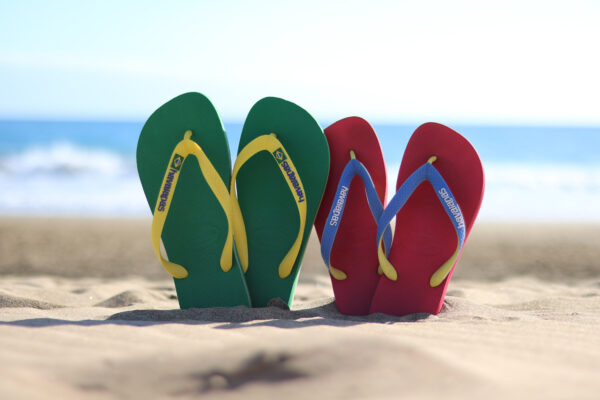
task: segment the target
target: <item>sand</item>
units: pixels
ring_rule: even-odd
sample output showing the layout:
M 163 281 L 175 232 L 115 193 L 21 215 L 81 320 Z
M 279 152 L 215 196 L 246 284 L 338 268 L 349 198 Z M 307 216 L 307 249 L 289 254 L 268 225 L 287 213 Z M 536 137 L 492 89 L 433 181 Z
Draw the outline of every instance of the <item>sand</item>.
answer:
M 149 241 L 149 220 L 45 219 L 0 217 L 0 399 L 75 399 L 222 398 L 351 399 L 374 398 L 483 398 L 596 399 L 600 390 L 600 225 L 537 225 L 480 223 L 473 231 L 448 293 L 443 311 L 438 316 L 414 315 L 401 318 L 377 314 L 364 317 L 348 317 L 337 313 L 328 277 L 320 260 L 315 237 L 310 241 L 292 311 L 275 307 L 252 309 L 246 307 L 179 310 L 173 285 L 154 258 Z

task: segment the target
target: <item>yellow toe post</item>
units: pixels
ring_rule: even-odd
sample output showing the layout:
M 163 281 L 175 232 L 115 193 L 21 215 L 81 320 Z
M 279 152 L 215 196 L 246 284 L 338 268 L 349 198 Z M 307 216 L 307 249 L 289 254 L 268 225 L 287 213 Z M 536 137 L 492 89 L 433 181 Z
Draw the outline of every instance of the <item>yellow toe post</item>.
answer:
M 427 163 L 432 164 L 437 160 L 437 156 L 433 155 L 435 156 L 431 156 L 428 160 Z

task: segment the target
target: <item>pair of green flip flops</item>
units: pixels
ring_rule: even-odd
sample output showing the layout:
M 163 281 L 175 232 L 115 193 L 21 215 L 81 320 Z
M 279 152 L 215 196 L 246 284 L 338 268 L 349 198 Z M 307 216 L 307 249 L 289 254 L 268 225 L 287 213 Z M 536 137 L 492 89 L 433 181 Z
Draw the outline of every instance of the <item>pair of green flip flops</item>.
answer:
M 173 276 L 181 308 L 244 305 L 258 307 L 266 306 L 271 299 L 278 298 L 291 305 L 304 251 L 327 180 L 329 167 L 329 153 L 326 139 L 321 128 L 311 115 L 295 104 L 278 98 L 268 97 L 257 102 L 249 112 L 243 127 L 236 161 L 232 171 L 229 148 L 223 125 L 212 103 L 200 93 L 186 93 L 169 101 L 152 114 L 142 129 L 137 148 L 138 171 L 147 200 L 153 213 L 152 240 L 155 252 L 163 267 Z M 160 248 L 161 238 L 168 260 L 163 257 Z

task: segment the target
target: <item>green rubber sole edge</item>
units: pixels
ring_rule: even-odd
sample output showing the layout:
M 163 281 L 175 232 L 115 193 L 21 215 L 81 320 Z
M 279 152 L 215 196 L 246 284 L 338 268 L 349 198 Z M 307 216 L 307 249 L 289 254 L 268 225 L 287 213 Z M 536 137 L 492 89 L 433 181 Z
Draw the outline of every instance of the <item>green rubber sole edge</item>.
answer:
M 249 294 L 242 271 L 234 250 L 234 264 L 228 272 L 223 272 L 220 266 L 220 255 L 226 238 L 228 226 L 225 214 L 202 174 L 194 156 L 190 155 L 181 168 L 180 176 L 162 234 L 162 241 L 169 260 L 185 267 L 190 274 L 184 279 L 174 279 L 180 308 L 251 305 Z M 139 176 L 151 211 L 153 211 L 168 162 L 176 144 L 182 140 L 187 129 L 193 131 L 192 139 L 201 147 L 216 169 L 228 188 L 231 176 L 231 162 L 229 148 L 223 125 L 212 103 L 200 93 L 185 93 L 167 102 L 151 115 L 141 131 L 137 147 L 137 164 Z
M 252 139 L 265 134 L 275 133 L 284 146 L 297 169 L 305 190 L 307 205 L 307 217 L 303 240 L 299 253 L 291 273 L 288 277 L 281 279 L 278 274 L 278 266 L 297 236 L 300 222 L 295 201 L 284 178 L 272 156 L 266 152 L 257 153 L 240 169 L 236 181 L 238 197 L 248 236 L 249 265 L 246 275 L 246 280 L 254 307 L 265 307 L 271 299 L 279 298 L 291 306 L 303 256 L 316 214 L 320 204 L 329 172 L 329 150 L 326 138 L 320 126 L 310 114 L 295 104 L 279 98 L 267 97 L 257 102 L 250 111 L 244 124 L 238 149 L 238 154 Z

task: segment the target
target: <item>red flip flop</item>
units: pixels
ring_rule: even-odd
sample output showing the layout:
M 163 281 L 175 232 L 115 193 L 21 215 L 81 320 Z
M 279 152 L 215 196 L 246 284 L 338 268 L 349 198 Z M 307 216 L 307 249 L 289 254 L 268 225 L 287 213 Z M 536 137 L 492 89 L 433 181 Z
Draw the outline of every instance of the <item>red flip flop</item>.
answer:
M 396 195 L 392 198 L 378 222 L 380 231 L 396 216 L 396 226 L 390 253 L 387 259 L 380 251 L 379 258 L 384 273 L 375 291 L 369 311 L 401 316 L 413 313 L 426 313 L 437 314 L 441 310 L 447 288 L 465 241 L 473 225 L 481 205 L 484 191 L 484 172 L 479 156 L 471 144 L 462 136 L 448 127 L 434 123 L 427 123 L 420 126 L 413 134 L 407 146 L 398 175 Z
M 382 152 L 376 134 L 367 121 L 358 117 L 349 117 L 336 122 L 324 130 L 330 149 L 330 167 L 327 186 L 314 224 L 321 244 L 322 255 L 329 269 L 338 310 L 346 315 L 365 315 L 369 312 L 370 302 L 380 277 L 378 273 L 377 237 L 377 221 L 383 212 L 386 194 L 386 171 Z M 391 243 L 391 233 L 388 229 L 384 238 L 389 250 Z

